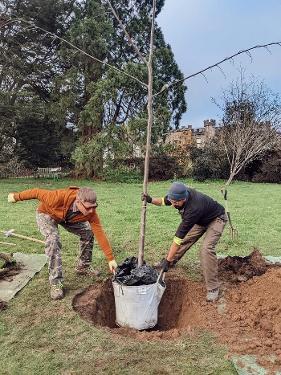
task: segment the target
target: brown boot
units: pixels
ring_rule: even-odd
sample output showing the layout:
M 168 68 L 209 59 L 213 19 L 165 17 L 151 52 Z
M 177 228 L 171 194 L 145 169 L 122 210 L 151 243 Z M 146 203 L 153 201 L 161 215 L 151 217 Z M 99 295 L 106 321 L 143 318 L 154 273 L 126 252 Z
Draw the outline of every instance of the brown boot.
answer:
M 94 269 L 89 265 L 78 265 L 75 270 L 78 275 L 84 275 L 89 276 L 96 277 L 100 276 L 101 272 L 98 270 Z
M 64 292 L 63 285 L 60 281 L 60 283 L 54 284 L 51 285 L 50 294 L 52 300 L 59 300 L 63 298 L 64 296 Z

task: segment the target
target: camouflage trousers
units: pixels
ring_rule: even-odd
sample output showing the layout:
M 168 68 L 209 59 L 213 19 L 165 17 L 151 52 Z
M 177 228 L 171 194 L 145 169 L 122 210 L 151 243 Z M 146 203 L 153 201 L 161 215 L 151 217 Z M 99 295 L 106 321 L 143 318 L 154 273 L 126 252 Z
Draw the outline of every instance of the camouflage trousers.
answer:
M 79 246 L 80 250 L 79 265 L 90 265 L 92 260 L 92 253 L 94 241 L 94 237 L 89 222 L 64 223 L 66 222 L 57 223 L 50 215 L 38 212 L 36 214 L 37 225 L 41 233 L 45 238 L 45 252 L 49 259 L 49 280 L 50 284 L 56 284 L 63 281 L 62 262 L 61 254 L 62 246 L 58 228 L 58 224 L 62 226 L 68 231 L 80 237 L 80 241 Z

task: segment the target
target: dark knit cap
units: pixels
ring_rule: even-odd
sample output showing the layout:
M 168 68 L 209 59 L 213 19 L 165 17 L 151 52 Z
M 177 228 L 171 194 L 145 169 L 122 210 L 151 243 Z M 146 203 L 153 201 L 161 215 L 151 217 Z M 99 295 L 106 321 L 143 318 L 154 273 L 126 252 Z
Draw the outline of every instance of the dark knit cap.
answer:
M 188 193 L 186 185 L 180 182 L 174 182 L 171 186 L 168 192 L 168 199 L 173 200 L 180 200 L 185 199 L 187 198 L 189 193 Z

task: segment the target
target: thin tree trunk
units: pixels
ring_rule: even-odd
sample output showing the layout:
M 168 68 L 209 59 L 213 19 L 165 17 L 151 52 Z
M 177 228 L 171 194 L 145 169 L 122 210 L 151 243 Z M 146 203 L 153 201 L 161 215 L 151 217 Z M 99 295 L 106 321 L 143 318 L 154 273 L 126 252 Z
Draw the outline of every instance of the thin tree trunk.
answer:
M 151 25 L 150 42 L 150 48 L 148 64 L 148 102 L 147 106 L 148 116 L 147 135 L 146 150 L 144 170 L 143 191 L 144 194 L 147 194 L 147 189 L 149 170 L 149 164 L 151 137 L 151 130 L 153 122 L 153 75 L 152 64 L 154 41 L 154 24 L 155 14 L 156 0 L 153 0 L 152 19 Z M 146 217 L 146 211 L 147 203 L 145 199 L 142 204 L 141 215 L 141 223 L 139 244 L 138 263 L 138 267 L 142 266 L 144 258 L 144 243 L 145 239 Z

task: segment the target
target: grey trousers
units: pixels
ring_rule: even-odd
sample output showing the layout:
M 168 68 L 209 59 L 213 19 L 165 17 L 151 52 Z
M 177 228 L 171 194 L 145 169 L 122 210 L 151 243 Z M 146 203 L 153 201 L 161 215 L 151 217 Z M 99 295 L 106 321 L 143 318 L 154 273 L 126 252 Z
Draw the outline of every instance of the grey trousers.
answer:
M 203 242 L 200 249 L 200 261 L 207 290 L 211 290 L 219 287 L 218 274 L 218 262 L 215 248 L 223 232 L 225 225 L 227 221 L 227 215 L 215 219 L 206 227 L 195 225 L 192 228 L 184 238 L 182 243 L 175 256 L 173 262 L 173 264 L 177 263 L 182 257 L 190 248 L 193 244 L 197 242 L 202 235 L 205 234 Z
M 61 252 L 62 247 L 58 227 L 58 223 L 49 215 L 37 211 L 36 214 L 37 225 L 41 233 L 45 238 L 45 252 L 49 259 L 49 280 L 50 284 L 56 284 L 63 281 L 62 263 Z M 92 254 L 94 239 L 90 224 L 87 222 L 79 222 L 75 223 L 60 223 L 66 230 L 80 237 L 80 241 L 79 245 L 80 249 L 79 265 L 90 265 L 92 260 Z

